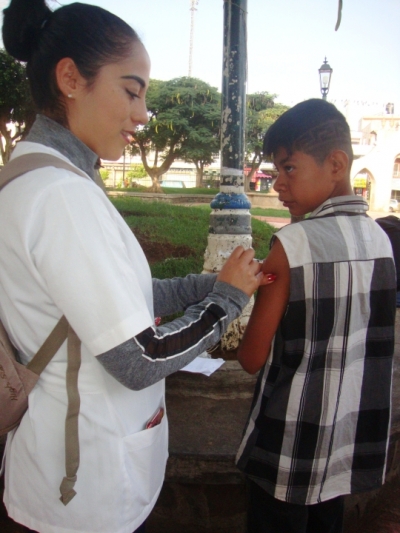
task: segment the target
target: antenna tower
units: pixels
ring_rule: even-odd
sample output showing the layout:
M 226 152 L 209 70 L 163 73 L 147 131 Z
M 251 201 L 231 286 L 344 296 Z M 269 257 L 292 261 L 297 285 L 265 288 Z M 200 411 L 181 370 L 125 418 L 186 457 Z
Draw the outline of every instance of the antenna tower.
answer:
M 189 56 L 189 65 L 188 76 L 191 77 L 192 75 L 192 63 L 193 49 L 194 27 L 194 14 L 197 9 L 196 8 L 197 5 L 199 0 L 189 0 L 191 1 L 191 5 L 190 9 L 191 13 L 191 22 L 190 35 Z

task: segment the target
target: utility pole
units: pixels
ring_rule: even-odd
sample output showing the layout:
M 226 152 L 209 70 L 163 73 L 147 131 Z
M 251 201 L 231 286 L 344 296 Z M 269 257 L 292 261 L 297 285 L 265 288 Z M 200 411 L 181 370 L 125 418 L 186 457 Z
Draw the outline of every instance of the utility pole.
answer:
M 246 94 L 247 54 L 246 46 L 247 24 L 247 0 L 224 0 L 224 28 L 221 129 L 221 172 L 220 191 L 211 203 L 212 212 L 210 218 L 208 245 L 205 253 L 204 272 L 218 272 L 235 247 L 241 245 L 246 249 L 252 246 L 251 227 L 250 202 L 244 191 L 244 174 Z M 252 301 L 240 318 L 231 324 L 221 343 L 223 349 L 232 350 L 237 347 L 245 328 L 252 305 Z
M 194 16 L 196 9 L 197 11 L 196 7 L 198 4 L 198 0 L 191 0 L 191 9 L 190 7 L 191 15 L 191 23 L 190 34 L 189 55 L 189 65 L 188 76 L 191 77 L 192 75 L 192 60 L 193 52 L 194 30 L 194 24 L 195 16 Z

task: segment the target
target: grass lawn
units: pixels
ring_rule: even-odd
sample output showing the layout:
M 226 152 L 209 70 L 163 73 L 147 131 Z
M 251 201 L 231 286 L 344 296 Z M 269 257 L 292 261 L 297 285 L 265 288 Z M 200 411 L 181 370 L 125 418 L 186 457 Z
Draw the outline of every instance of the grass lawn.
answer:
M 252 215 L 263 216 L 275 217 L 282 218 L 290 218 L 290 213 L 288 209 L 282 209 L 262 208 L 256 207 L 251 209 L 250 211 Z
M 155 202 L 143 201 L 137 198 L 129 197 L 109 198 L 122 215 L 134 233 L 141 245 L 150 264 L 153 277 L 162 278 L 177 276 L 184 276 L 190 273 L 198 273 L 202 271 L 207 243 L 210 209 L 209 205 L 188 207 Z M 253 219 L 252 223 L 253 235 L 253 244 L 257 258 L 263 258 L 268 254 L 270 238 L 276 230 L 271 226 L 263 222 Z
M 285 209 L 262 208 L 257 207 L 249 209 L 252 215 L 273 217 L 282 218 L 290 218 L 290 214 L 289 210 Z M 205 210 L 209 213 L 211 212 L 211 206 L 207 203 L 202 204 L 197 204 L 192 207 Z M 190 203 L 190 200 L 187 201 Z

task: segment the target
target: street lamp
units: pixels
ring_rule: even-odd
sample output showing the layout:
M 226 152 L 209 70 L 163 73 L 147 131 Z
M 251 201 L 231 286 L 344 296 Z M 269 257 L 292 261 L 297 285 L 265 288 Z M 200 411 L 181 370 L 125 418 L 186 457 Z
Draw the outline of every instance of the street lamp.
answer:
M 327 62 L 326 56 L 324 62 L 322 65 L 319 69 L 320 83 L 320 87 L 323 99 L 326 100 L 328 92 L 329 92 L 330 82 L 333 70 Z

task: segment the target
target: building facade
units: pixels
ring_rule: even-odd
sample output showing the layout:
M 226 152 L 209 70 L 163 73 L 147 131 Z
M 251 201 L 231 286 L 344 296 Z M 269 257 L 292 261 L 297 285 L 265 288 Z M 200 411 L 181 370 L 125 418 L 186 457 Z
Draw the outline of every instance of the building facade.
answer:
M 389 103 L 386 107 L 386 113 L 380 115 L 363 117 L 360 121 L 359 131 L 352 133 L 352 141 L 355 158 L 353 164 L 351 174 L 353 189 L 356 194 L 364 197 L 369 203 L 371 211 L 389 211 L 390 198 L 400 198 L 400 115 L 394 115 L 394 105 Z

